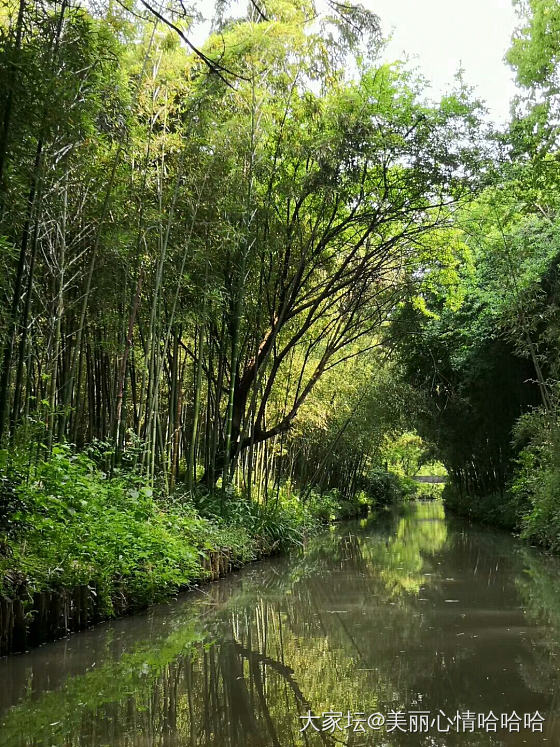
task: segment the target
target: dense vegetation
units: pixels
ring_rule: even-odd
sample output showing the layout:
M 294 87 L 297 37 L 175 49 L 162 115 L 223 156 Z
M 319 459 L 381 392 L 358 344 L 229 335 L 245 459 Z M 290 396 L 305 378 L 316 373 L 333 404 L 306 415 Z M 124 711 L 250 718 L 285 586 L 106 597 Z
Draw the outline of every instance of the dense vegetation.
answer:
M 228 3 L 218 2 L 209 39 L 200 50 L 190 36 L 201 8 L 179 2 L 161 10 L 142 0 L 134 5 L 18 0 L 0 10 L 0 521 L 0 584 L 4 594 L 91 583 L 108 604 L 123 588 L 142 604 L 204 575 L 200 560 L 210 548 L 228 547 L 238 562 L 300 540 L 322 521 L 356 515 L 414 490 L 410 477 L 419 471 L 449 471 L 449 503 L 515 526 L 552 547 L 560 543 L 560 428 L 557 393 L 558 153 L 560 10 L 552 0 L 536 0 L 520 6 L 521 24 L 508 56 L 523 89 L 506 132 L 491 131 L 480 104 L 461 82 L 438 103 L 427 98 L 423 81 L 401 64 L 380 64 L 380 20 L 359 6 L 278 0 L 254 3 L 237 19 Z
M 421 310 L 408 303 L 401 307 L 393 324 L 402 330 L 400 348 L 404 379 L 412 384 L 422 401 L 417 422 L 421 435 L 435 442 L 452 478 L 446 492 L 449 505 L 483 519 L 518 529 L 528 538 L 556 549 L 560 548 L 559 374 L 558 315 L 558 266 L 560 258 L 559 179 L 560 98 L 559 93 L 560 9 L 556 3 L 534 1 L 520 6 L 522 24 L 515 35 L 508 56 L 523 92 L 512 104 L 512 119 L 508 131 L 494 134 L 496 154 L 485 186 L 453 216 L 457 242 L 464 244 L 465 258 L 455 285 L 446 288 L 440 283 L 428 283 L 425 294 L 426 308 Z

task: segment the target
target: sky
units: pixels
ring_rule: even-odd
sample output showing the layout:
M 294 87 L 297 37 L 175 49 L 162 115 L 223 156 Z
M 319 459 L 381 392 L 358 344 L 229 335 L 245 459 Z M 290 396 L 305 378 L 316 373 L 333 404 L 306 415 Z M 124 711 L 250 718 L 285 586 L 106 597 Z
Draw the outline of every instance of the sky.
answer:
M 383 56 L 389 60 L 408 55 L 431 83 L 433 95 L 441 94 L 450 86 L 459 67 L 463 66 L 465 82 L 475 88 L 477 95 L 486 101 L 492 119 L 499 124 L 508 119 L 510 98 L 515 94 L 514 74 L 502 59 L 509 46 L 512 33 L 518 22 L 510 0 L 362 0 L 363 5 L 380 16 L 384 37 L 392 33 L 392 40 Z

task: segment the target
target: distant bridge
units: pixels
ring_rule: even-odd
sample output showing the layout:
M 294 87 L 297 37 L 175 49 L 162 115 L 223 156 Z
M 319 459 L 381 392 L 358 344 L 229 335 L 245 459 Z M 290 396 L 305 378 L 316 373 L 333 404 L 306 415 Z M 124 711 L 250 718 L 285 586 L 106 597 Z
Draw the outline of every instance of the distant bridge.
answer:
M 434 484 L 443 484 L 447 482 L 447 476 L 420 476 L 418 475 L 413 477 L 414 480 L 419 483 Z

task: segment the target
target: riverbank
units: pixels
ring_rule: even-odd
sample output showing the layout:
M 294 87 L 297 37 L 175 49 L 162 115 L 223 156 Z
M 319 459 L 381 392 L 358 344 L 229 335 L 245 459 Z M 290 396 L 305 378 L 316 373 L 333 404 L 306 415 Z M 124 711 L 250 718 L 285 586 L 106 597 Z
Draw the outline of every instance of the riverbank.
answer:
M 171 496 L 145 485 L 141 477 L 132 471 L 106 475 L 85 454 L 72 454 L 68 448 L 56 447 L 51 458 L 38 464 L 26 479 L 20 479 L 16 466 L 3 472 L 3 500 L 10 503 L 6 529 L 0 543 L 0 655 L 21 651 L 118 616 L 132 613 L 200 583 L 216 579 L 252 561 L 302 545 L 313 534 L 330 522 L 366 514 L 371 507 L 398 496 L 399 481 L 388 477 L 378 485 L 378 495 L 357 494 L 350 500 L 342 500 L 335 491 L 323 495 L 312 491 L 303 499 L 289 484 L 279 487 L 259 504 L 232 490 L 190 496 L 179 485 Z
M 537 502 L 533 506 L 526 496 L 520 497 L 511 490 L 506 490 L 501 494 L 492 494 L 485 496 L 465 495 L 452 484 L 447 484 L 442 494 L 446 510 L 453 514 L 488 527 L 504 530 L 543 551 L 556 555 L 560 555 L 560 529 L 557 518 L 557 512 L 554 502 L 554 495 L 552 491 L 544 506 Z
M 112 618 L 132 614 L 162 598 L 160 594 L 141 603 L 123 586 L 118 597 L 111 598 L 110 612 L 105 605 L 105 599 L 92 584 L 84 584 L 71 588 L 65 587 L 31 593 L 25 585 L 17 590 L 16 595 L 0 597 L 0 655 L 19 653 L 47 642 L 81 631 Z M 200 576 L 176 588 L 175 592 L 191 589 L 199 583 L 216 580 L 242 565 L 236 563 L 231 548 L 225 547 L 208 551 L 200 560 Z M 254 560 L 264 557 L 263 553 L 255 556 Z M 168 591 L 166 596 L 171 596 L 174 592 Z
M 442 492 L 442 496 L 446 509 L 459 516 L 491 527 L 495 527 L 512 532 L 518 531 L 520 519 L 517 512 L 517 508 L 511 499 L 506 495 L 493 494 L 486 496 L 464 496 L 455 485 L 448 483 Z

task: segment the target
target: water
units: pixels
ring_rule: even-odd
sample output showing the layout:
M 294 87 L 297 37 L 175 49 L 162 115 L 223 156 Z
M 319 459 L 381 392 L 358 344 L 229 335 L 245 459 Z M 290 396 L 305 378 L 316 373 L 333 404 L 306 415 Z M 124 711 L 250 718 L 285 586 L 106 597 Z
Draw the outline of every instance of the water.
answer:
M 228 578 L 136 616 L 117 621 L 24 654 L 0 660 L 0 745 L 167 747 L 267 747 L 301 745 L 560 745 L 560 705 L 557 701 L 560 648 L 560 563 L 506 535 L 445 517 L 440 502 L 414 504 L 403 513 L 341 526 L 313 540 L 302 554 L 257 563 Z M 466 717 L 450 724 L 439 711 L 451 719 L 459 714 L 519 714 L 520 732 L 472 722 Z M 397 717 L 388 712 L 400 712 L 399 721 L 407 731 L 376 729 L 365 721 L 373 712 L 385 715 L 393 727 Z M 542 733 L 524 727 L 524 713 L 543 716 Z M 343 712 L 332 734 L 325 712 Z M 416 727 L 411 711 L 430 712 Z M 303 715 L 317 716 L 309 726 Z

